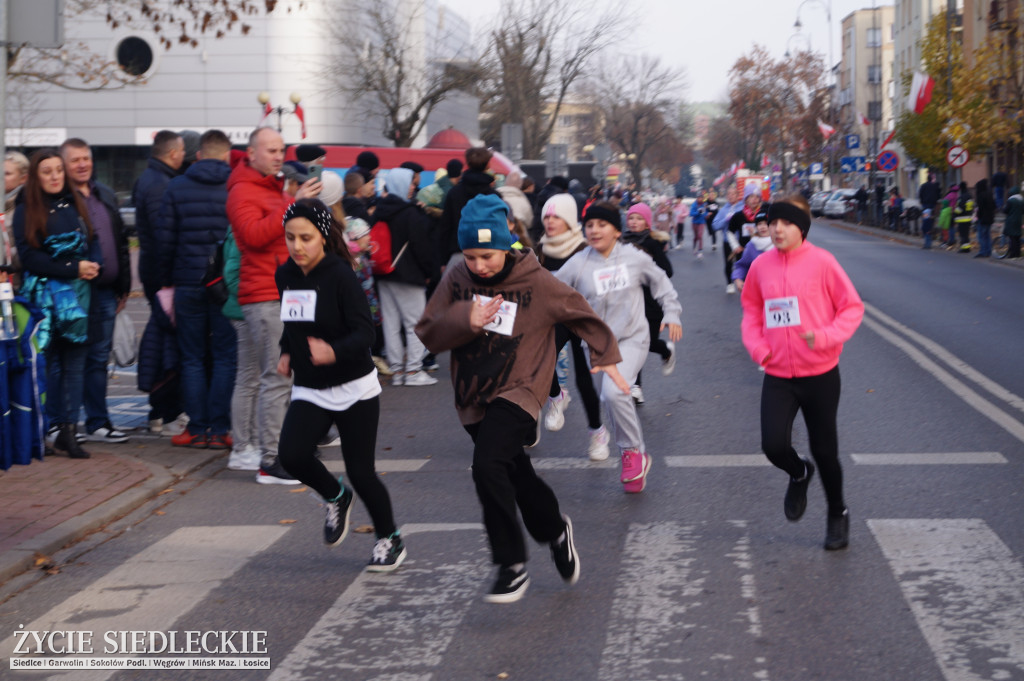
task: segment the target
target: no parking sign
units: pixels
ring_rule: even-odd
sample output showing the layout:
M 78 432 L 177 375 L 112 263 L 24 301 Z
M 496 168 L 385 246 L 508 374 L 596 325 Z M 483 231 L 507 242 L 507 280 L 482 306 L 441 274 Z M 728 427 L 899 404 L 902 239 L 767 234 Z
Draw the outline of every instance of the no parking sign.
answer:
M 899 157 L 896 152 L 889 150 L 885 150 L 880 153 L 877 158 L 877 170 L 884 172 L 893 172 L 899 167 Z

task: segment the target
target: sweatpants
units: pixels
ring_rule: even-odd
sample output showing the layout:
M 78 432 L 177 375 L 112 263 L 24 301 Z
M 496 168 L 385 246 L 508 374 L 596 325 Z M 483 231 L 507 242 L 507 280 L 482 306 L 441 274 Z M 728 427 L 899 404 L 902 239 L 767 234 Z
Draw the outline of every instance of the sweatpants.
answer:
M 491 549 L 493 563 L 503 566 L 525 563 L 527 556 L 525 540 L 517 515 L 517 508 L 530 535 L 539 543 L 546 544 L 558 539 L 565 528 L 556 496 L 549 486 L 537 475 L 522 445 L 535 437 L 536 421 L 520 407 L 504 399 L 496 399 L 486 407 L 483 419 L 479 422 L 464 426 L 474 441 L 472 472 L 478 497 L 482 506 L 484 524 Z
M 258 429 L 256 417 L 258 401 L 259 369 L 259 360 L 248 325 L 244 320 L 230 320 L 237 336 L 237 358 L 235 384 L 231 402 L 231 428 L 234 451 L 243 451 L 248 446 L 258 448 Z
M 633 450 L 646 451 L 641 425 L 635 404 L 630 394 L 624 394 L 606 373 L 602 372 L 595 376 L 595 381 L 600 381 L 600 398 L 607 411 L 617 447 L 621 450 Z M 619 348 L 622 360 L 617 366 L 620 373 L 628 385 L 634 385 L 648 354 L 648 343 L 646 338 L 619 340 Z
M 792 445 L 792 430 L 797 411 L 801 411 L 808 431 L 810 451 L 818 470 L 826 495 L 829 516 L 841 515 L 846 507 L 843 497 L 843 475 L 838 456 L 837 414 L 841 385 L 839 370 L 835 368 L 818 376 L 785 379 L 768 375 L 764 377 L 761 400 L 761 427 L 762 449 L 772 464 L 788 473 L 791 478 L 802 478 L 807 469 Z
M 277 374 L 277 365 L 280 358 L 280 341 L 283 331 L 283 323 L 280 319 L 280 302 L 276 300 L 242 305 L 242 309 L 258 361 L 258 387 L 256 421 L 258 428 L 258 446 L 263 454 L 276 455 L 283 421 L 290 399 L 292 378 Z
M 375 471 L 375 450 L 380 408 L 379 396 L 359 401 L 344 411 L 332 411 L 303 400 L 293 401 L 287 411 L 280 438 L 279 461 L 288 473 L 317 492 L 325 500 L 336 498 L 341 492 L 341 484 L 315 455 L 318 443 L 327 433 L 332 424 L 337 425 L 347 477 L 354 491 L 363 501 L 372 520 L 378 538 L 391 536 L 396 530 L 389 494 Z
M 380 300 L 386 357 L 391 371 L 397 373 L 404 371 L 414 373 L 421 370 L 425 349 L 414 330 L 425 309 L 426 301 L 425 287 L 401 282 L 382 279 L 378 281 L 378 291 Z

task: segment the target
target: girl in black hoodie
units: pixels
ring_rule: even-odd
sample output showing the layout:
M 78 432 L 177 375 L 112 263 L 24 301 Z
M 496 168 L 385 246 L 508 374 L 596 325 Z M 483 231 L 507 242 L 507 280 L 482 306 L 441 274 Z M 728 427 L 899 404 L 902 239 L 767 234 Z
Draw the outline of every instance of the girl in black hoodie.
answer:
M 281 300 L 281 313 L 284 324 L 278 373 L 294 376 L 291 401 L 282 427 L 278 459 L 287 472 L 322 495 L 327 506 L 324 539 L 329 546 L 339 545 L 347 533 L 354 492 L 332 476 L 315 455 L 317 444 L 333 423 L 337 425 L 345 466 L 353 488 L 366 505 L 378 536 L 367 570 L 377 572 L 393 572 L 405 559 L 406 549 L 395 524 L 389 494 L 375 471 L 375 449 L 381 390 L 370 352 L 375 333 L 368 303 L 354 270 L 341 228 L 321 201 L 305 198 L 289 206 L 283 220 L 290 258 L 274 274 Z

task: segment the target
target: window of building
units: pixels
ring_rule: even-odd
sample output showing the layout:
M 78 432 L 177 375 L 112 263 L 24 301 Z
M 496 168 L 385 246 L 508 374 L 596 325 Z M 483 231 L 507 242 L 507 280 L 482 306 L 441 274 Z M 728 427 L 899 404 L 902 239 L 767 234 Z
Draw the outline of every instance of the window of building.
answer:
M 881 47 L 881 28 L 871 28 L 866 30 L 867 41 L 866 46 L 869 47 Z
M 868 65 L 868 82 L 873 84 L 877 83 L 881 83 L 882 79 L 882 67 L 879 65 Z
M 882 101 L 872 101 L 868 103 L 868 118 L 873 121 L 879 121 L 882 117 Z
M 116 51 L 117 63 L 123 71 L 133 76 L 141 76 L 148 72 L 153 64 L 154 57 L 152 49 L 146 41 L 139 37 L 131 36 L 123 39 L 117 46 Z

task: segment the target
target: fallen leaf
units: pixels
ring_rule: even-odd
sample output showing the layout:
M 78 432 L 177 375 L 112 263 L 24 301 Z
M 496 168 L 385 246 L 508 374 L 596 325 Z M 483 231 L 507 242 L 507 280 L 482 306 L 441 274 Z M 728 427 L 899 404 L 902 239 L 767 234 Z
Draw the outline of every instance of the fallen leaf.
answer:
M 156 510 L 155 513 L 157 515 L 165 515 L 165 512 L 161 510 Z
M 46 570 L 46 574 L 53 575 L 60 574 L 60 568 L 55 566 L 53 566 Z
M 875 392 L 874 389 L 869 389 L 868 388 L 867 393 L 871 393 Z
M 159 496 L 170 493 L 174 491 L 174 488 L 168 488 L 158 493 L 158 497 Z
M 370 525 L 361 525 L 357 527 L 352 530 L 357 533 L 370 533 L 374 532 L 374 526 Z
M 305 486 L 301 486 L 300 488 L 294 489 L 289 490 L 289 493 L 302 493 L 307 491 L 309 489 Z
M 502 672 L 497 675 L 497 678 L 500 679 L 504 680 L 509 678 L 509 674 L 506 672 Z
M 293 524 L 297 522 L 297 520 L 293 519 L 283 519 L 279 521 L 279 524 Z
M 51 561 L 50 557 L 47 556 L 38 552 L 34 553 L 34 566 L 38 567 L 42 565 L 50 563 Z

